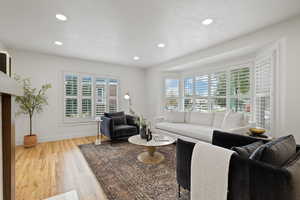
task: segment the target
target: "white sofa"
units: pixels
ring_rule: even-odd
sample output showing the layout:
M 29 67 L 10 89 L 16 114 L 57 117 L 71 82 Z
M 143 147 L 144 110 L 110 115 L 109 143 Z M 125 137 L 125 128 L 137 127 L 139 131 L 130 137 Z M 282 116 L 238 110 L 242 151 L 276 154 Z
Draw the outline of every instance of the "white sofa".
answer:
M 229 111 L 231 112 L 216 112 L 212 113 L 192 112 L 167 112 L 162 116 L 155 118 L 155 128 L 157 132 L 170 136 L 174 138 L 180 138 L 189 141 L 193 142 L 202 141 L 212 143 L 213 130 L 220 130 L 232 133 L 245 133 L 250 126 L 247 122 L 248 121 L 243 113 L 238 113 Z

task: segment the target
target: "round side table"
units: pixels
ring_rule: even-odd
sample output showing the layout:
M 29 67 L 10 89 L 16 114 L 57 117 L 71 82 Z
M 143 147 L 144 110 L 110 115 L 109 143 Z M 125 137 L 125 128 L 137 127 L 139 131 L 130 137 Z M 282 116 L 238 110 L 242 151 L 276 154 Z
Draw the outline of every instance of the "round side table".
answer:
M 156 151 L 156 149 L 157 147 L 169 145 L 174 143 L 175 141 L 175 139 L 170 137 L 157 134 L 153 134 L 153 136 L 152 140 L 148 141 L 148 142 L 140 137 L 140 135 L 131 136 L 128 140 L 131 143 L 136 145 L 143 146 L 145 147 L 147 151 L 142 153 L 137 156 L 138 160 L 144 163 L 149 164 L 157 164 L 163 161 L 165 157 L 164 156 L 162 153 Z

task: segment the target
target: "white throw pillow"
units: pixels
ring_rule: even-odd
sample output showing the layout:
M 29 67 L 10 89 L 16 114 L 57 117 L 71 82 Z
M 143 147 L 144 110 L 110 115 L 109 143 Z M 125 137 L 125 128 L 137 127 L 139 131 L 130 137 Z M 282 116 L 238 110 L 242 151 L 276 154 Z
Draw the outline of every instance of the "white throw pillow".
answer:
M 214 116 L 213 125 L 214 128 L 221 128 L 222 125 L 226 114 L 226 112 L 215 112 Z
M 185 113 L 183 112 L 166 112 L 165 115 L 166 121 L 173 123 L 184 123 L 185 121 Z
M 242 127 L 243 125 L 244 114 L 242 113 L 234 112 L 231 111 L 227 112 L 223 121 L 221 128 L 223 130 L 228 130 L 236 128 Z
M 190 122 L 191 124 L 195 124 L 207 126 L 212 126 L 213 119 L 214 113 L 209 113 L 195 112 L 191 112 L 190 117 Z

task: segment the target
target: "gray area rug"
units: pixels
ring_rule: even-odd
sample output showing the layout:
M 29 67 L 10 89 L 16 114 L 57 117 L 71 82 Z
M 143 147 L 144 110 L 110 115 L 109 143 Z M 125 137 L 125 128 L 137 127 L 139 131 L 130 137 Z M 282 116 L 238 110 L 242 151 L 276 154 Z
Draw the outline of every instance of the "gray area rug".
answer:
M 119 143 L 115 143 L 111 145 L 108 142 L 98 146 L 91 144 L 80 145 L 79 147 L 85 158 L 100 184 L 109 200 L 173 200 L 177 199 L 178 186 L 176 181 L 175 158 L 175 145 L 171 145 L 163 147 L 159 147 L 158 151 L 165 155 L 165 160 L 157 165 L 144 164 L 137 160 L 138 155 L 145 150 L 143 147 L 131 144 L 127 142 L 123 142 Z M 189 200 L 189 192 L 182 190 L 182 195 L 180 200 Z

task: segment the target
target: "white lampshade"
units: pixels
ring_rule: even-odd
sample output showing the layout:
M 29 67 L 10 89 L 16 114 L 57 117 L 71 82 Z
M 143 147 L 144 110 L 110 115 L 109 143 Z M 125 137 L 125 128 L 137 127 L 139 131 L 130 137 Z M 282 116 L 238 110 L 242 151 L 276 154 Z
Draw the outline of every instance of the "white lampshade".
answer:
M 128 94 L 127 92 L 124 96 L 124 99 L 129 100 L 130 98 L 129 92 Z

